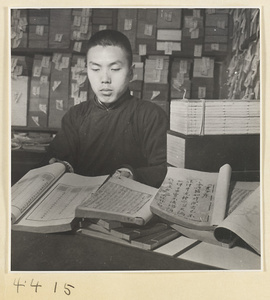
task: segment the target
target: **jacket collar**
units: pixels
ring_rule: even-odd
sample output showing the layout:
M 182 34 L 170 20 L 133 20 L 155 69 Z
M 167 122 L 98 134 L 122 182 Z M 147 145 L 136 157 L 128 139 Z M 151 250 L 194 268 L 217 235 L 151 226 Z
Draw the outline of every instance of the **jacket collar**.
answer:
M 105 104 L 100 101 L 96 96 L 95 94 L 94 99 L 94 100 L 97 106 L 102 109 L 107 110 L 107 111 L 115 109 L 121 105 L 124 102 L 131 99 L 133 97 L 130 95 L 130 91 L 128 88 L 127 90 L 118 100 L 114 102 L 109 104 Z

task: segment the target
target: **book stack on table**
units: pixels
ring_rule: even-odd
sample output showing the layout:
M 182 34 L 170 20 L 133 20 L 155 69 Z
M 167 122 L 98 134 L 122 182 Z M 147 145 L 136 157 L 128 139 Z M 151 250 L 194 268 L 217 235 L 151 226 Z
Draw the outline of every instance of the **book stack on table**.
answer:
M 188 135 L 203 135 L 226 134 L 256 134 L 260 132 L 260 104 L 259 100 L 227 100 L 171 100 L 171 108 L 170 129 L 177 132 Z
M 152 250 L 173 240 L 181 235 L 179 232 L 174 229 L 169 227 L 166 223 L 158 222 L 151 222 L 143 227 L 138 225 L 130 224 L 125 224 L 118 221 L 107 220 L 99 219 L 84 219 L 81 224 L 81 228 L 79 229 L 79 233 L 89 236 L 100 238 L 105 240 L 139 248 L 147 250 Z

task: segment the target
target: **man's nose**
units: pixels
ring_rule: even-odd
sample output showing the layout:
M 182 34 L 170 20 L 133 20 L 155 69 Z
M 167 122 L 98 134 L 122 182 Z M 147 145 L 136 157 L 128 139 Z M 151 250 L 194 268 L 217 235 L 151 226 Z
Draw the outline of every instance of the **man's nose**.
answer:
M 101 82 L 104 83 L 109 83 L 111 82 L 111 78 L 109 73 L 108 70 L 104 70 L 101 74 Z

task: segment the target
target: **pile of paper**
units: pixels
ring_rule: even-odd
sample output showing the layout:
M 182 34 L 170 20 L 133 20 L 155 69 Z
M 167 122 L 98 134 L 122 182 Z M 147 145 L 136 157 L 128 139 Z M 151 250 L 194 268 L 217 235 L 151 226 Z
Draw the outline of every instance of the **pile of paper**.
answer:
M 171 100 L 170 125 L 170 129 L 177 132 L 188 135 L 204 135 L 227 134 L 256 134 L 260 132 L 260 104 L 259 100 Z

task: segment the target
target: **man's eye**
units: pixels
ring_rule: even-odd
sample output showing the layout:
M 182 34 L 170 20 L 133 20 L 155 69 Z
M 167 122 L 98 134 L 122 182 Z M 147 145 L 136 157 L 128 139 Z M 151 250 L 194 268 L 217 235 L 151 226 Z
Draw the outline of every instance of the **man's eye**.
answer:
M 115 71 L 119 71 L 121 69 L 119 68 L 113 68 L 110 70 Z
M 100 70 L 101 69 L 95 68 L 91 68 L 91 70 L 96 72 Z

